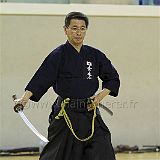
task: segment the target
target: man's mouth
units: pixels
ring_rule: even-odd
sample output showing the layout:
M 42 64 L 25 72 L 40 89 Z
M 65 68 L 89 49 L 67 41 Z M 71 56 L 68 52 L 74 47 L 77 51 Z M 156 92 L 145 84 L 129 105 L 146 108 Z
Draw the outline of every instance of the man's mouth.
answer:
M 75 37 L 76 40 L 81 40 L 83 38 L 79 37 Z

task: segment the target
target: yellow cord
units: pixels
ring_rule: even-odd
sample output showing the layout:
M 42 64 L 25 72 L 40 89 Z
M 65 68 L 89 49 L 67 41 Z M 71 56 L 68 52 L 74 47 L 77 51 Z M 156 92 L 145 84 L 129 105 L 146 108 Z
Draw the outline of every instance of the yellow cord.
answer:
M 87 141 L 93 137 L 94 131 L 94 129 L 95 125 L 94 127 L 96 115 L 96 107 L 93 100 L 91 98 L 91 101 L 94 107 L 94 111 L 92 121 L 92 130 L 91 135 L 86 138 L 82 139 L 78 137 L 74 131 L 73 126 L 72 128 L 72 124 L 65 110 L 65 105 L 70 102 L 68 101 L 71 99 L 67 98 L 61 103 L 61 109 L 59 113 L 55 118 L 56 119 L 60 119 L 61 116 L 63 116 L 65 120 L 67 125 L 71 131 L 72 133 L 75 137 L 77 139 L 80 141 L 85 142 L 83 141 Z

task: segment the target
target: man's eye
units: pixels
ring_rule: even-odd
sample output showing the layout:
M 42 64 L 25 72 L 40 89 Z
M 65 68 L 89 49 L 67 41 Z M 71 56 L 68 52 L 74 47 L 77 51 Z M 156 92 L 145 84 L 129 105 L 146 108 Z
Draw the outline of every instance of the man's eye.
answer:
M 85 30 L 87 29 L 83 27 L 82 29 L 81 27 L 81 30 Z
M 74 27 L 74 28 L 71 29 L 76 30 L 78 29 Z

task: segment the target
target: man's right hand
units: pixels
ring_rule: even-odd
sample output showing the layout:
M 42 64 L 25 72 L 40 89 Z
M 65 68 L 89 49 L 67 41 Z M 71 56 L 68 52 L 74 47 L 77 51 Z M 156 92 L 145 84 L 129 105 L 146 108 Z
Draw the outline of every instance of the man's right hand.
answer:
M 21 98 L 19 99 L 14 99 L 15 104 L 14 109 L 15 112 L 19 112 L 17 111 L 23 110 L 23 109 L 29 100 L 29 98 L 33 95 L 32 92 L 29 91 L 25 91 L 25 92 Z

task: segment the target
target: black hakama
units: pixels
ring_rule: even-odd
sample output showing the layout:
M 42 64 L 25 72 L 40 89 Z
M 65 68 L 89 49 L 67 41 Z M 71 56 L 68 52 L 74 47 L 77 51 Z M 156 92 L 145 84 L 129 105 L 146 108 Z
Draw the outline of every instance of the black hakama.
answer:
M 85 142 L 82 142 L 76 139 L 68 127 L 63 117 L 59 119 L 55 119 L 53 116 L 53 118 L 48 129 L 48 136 L 49 142 L 45 147 L 42 153 L 41 152 L 40 160 L 115 160 L 115 157 L 113 148 L 111 142 L 111 135 L 109 130 L 102 120 L 101 116 L 98 113 L 97 116 L 95 120 L 95 129 L 93 137 L 89 140 Z M 67 113 L 72 123 L 73 127 L 73 128 L 78 137 L 82 139 L 88 137 L 91 133 L 91 128 L 93 113 L 93 111 L 88 112 L 87 109 L 79 109 L 73 108 L 75 109 L 66 108 Z M 53 115 L 56 116 L 58 112 Z

